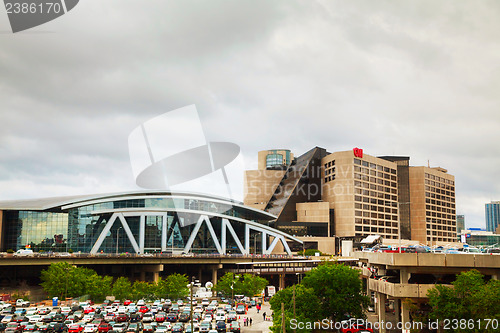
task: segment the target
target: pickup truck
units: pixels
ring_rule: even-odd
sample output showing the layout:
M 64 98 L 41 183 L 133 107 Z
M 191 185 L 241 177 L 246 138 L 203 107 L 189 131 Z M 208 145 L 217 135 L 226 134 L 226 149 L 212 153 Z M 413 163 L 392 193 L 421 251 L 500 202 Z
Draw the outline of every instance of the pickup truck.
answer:
M 27 307 L 31 304 L 30 303 L 29 301 L 26 301 L 22 299 L 17 299 L 15 305 L 17 307 Z

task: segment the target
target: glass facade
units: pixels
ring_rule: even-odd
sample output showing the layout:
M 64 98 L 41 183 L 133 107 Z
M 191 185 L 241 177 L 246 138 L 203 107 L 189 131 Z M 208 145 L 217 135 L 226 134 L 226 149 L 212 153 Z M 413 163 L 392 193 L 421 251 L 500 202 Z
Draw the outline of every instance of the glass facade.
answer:
M 500 222 L 500 201 L 493 201 L 495 202 L 487 203 L 485 206 L 486 228 L 487 231 L 496 232 L 496 228 L 497 229 Z
M 243 207 L 202 198 L 193 198 L 151 195 L 150 197 L 143 195 L 139 198 L 119 200 L 111 198 L 96 200 L 95 203 L 63 210 L 59 207 L 55 207 L 50 211 L 18 211 L 8 210 L 4 211 L 3 233 L 4 237 L 4 250 L 9 249 L 17 250 L 30 246 L 35 252 L 44 251 L 65 252 L 69 250 L 76 252 L 89 253 L 115 212 L 123 212 L 123 218 L 138 244 L 142 217 L 144 217 L 144 252 L 159 252 L 166 247 L 168 250 L 177 251 L 184 248 L 201 214 L 210 216 L 210 222 L 216 235 L 221 235 L 222 218 L 210 214 L 219 214 L 228 218 L 235 217 L 268 225 L 270 219 L 260 213 Z M 115 216 L 114 223 L 105 236 L 99 250 L 105 253 L 136 253 L 121 220 Z M 218 252 L 209 228 L 203 223 L 192 245 L 193 252 L 203 252 L 207 253 Z M 232 221 L 232 225 L 237 235 L 244 235 L 246 225 Z M 231 237 L 227 237 L 227 249 L 236 248 L 236 243 Z M 258 240 L 253 240 L 256 245 Z

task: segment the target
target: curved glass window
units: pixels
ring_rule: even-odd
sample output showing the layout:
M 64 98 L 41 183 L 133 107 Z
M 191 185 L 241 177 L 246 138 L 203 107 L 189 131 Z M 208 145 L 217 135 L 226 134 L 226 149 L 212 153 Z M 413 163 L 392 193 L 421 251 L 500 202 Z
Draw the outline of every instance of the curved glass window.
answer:
M 270 154 L 266 156 L 266 168 L 272 167 L 278 165 L 283 165 L 283 155 L 279 154 Z

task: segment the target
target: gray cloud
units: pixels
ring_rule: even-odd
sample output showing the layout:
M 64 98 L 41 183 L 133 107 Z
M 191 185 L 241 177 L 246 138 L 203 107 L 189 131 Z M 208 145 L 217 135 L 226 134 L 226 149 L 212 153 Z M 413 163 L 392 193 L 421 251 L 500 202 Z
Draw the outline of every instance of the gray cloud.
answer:
M 496 32 L 500 30 L 498 2 L 421 1 L 417 3 L 386 1 L 193 1 L 85 0 L 66 15 L 43 26 L 19 34 L 0 33 L 0 198 L 7 199 L 126 190 L 135 187 L 128 159 L 127 136 L 137 125 L 161 113 L 187 105 L 197 104 L 209 140 L 232 141 L 240 145 L 249 168 L 255 167 L 257 150 L 280 147 L 290 148 L 298 155 L 317 145 L 333 151 L 362 147 L 371 155 L 397 154 L 410 156 L 413 165 L 441 165 L 457 177 L 457 212 L 466 214 L 469 225 L 484 226 L 484 202 L 500 198 L 500 187 L 496 181 L 500 114 L 498 53 L 500 48 Z M 0 31 L 9 31 L 7 16 L 0 10 Z

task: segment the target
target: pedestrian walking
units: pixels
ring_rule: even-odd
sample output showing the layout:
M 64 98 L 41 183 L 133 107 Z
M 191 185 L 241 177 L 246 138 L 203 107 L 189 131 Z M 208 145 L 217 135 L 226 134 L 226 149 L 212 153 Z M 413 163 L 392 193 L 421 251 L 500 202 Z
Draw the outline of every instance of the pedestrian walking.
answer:
M 249 320 L 249 325 L 251 326 L 253 321 L 251 317 Z
M 263 312 L 263 319 L 265 322 L 266 318 L 266 312 Z

